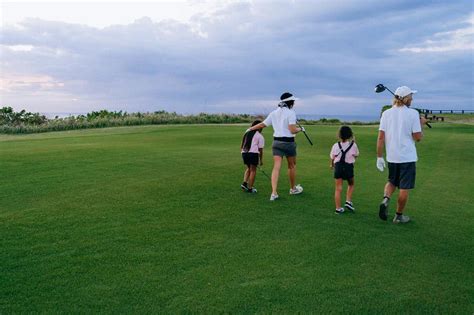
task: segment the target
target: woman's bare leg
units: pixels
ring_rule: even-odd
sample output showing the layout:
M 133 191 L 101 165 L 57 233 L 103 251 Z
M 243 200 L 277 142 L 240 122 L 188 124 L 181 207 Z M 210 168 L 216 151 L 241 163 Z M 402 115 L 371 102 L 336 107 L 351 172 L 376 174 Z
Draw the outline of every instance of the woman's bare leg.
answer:
M 292 157 L 287 157 L 288 167 L 288 175 L 290 183 L 290 187 L 291 189 L 295 189 L 296 181 L 296 156 Z
M 272 173 L 272 177 L 271 175 L 272 181 L 271 179 L 272 187 L 272 194 L 277 195 L 277 188 L 278 184 L 279 174 L 281 168 L 282 158 L 281 156 L 273 156 L 274 163 Z

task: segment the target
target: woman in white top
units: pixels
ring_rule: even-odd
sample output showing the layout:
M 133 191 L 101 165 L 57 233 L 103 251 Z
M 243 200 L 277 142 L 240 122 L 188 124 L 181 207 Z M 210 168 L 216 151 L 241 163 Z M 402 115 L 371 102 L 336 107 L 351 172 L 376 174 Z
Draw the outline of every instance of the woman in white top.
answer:
M 287 157 L 288 167 L 288 173 L 290 184 L 290 195 L 303 193 L 303 189 L 300 185 L 296 185 L 296 150 L 295 135 L 304 130 L 296 125 L 296 115 L 293 109 L 296 98 L 290 93 L 286 92 L 281 95 L 278 108 L 271 112 L 264 121 L 248 129 L 247 131 L 255 130 L 264 128 L 268 126 L 273 126 L 274 132 L 274 139 L 272 148 L 274 164 L 271 177 L 272 191 L 270 200 L 273 201 L 279 198 L 277 190 L 278 180 L 283 157 Z

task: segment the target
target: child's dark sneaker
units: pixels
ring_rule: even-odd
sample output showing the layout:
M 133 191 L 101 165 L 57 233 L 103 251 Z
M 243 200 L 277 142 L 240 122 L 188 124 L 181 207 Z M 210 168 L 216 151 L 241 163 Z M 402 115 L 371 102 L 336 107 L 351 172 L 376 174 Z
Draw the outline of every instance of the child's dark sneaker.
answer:
M 379 209 L 379 215 L 380 219 L 386 221 L 388 216 L 388 206 L 390 198 L 385 196 L 380 204 Z
M 337 214 L 343 214 L 345 210 L 343 209 L 345 208 L 338 208 L 340 209 L 336 209 L 335 212 Z
M 252 188 L 248 188 L 247 191 L 249 193 L 257 193 L 257 189 L 253 187 Z
M 241 190 L 247 191 L 248 189 L 248 187 L 247 182 L 243 182 L 240 187 L 243 189 Z
M 355 207 L 354 207 L 352 202 L 350 201 L 346 201 L 345 203 L 345 207 L 348 211 L 353 212 L 355 211 Z

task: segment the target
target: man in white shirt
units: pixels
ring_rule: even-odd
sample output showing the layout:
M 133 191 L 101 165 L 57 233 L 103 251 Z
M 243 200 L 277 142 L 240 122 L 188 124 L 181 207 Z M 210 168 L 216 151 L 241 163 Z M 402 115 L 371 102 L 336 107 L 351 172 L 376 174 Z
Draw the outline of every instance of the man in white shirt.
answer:
M 273 201 L 279 198 L 277 190 L 278 180 L 283 157 L 287 157 L 288 167 L 288 174 L 290 182 L 290 189 L 289 193 L 292 195 L 299 194 L 303 192 L 301 185 L 296 185 L 296 150 L 295 135 L 305 129 L 296 126 L 296 114 L 293 109 L 294 103 L 296 99 L 291 93 L 287 92 L 281 95 L 278 108 L 271 112 L 263 122 L 248 129 L 247 131 L 260 129 L 269 126 L 273 126 L 274 132 L 274 139 L 272 147 L 274 164 L 271 177 L 272 187 L 272 193 L 269 200 Z
M 409 108 L 413 99 L 413 94 L 417 92 L 405 86 L 401 86 L 395 92 L 395 96 L 393 100 L 393 107 L 383 112 L 380 122 L 379 132 L 377 144 L 377 167 L 382 173 L 385 167 L 385 161 L 383 158 L 383 149 L 385 144 L 386 150 L 386 158 L 388 162 L 389 175 L 384 191 L 384 197 L 379 208 L 379 217 L 383 220 L 387 220 L 388 212 L 388 205 L 391 196 L 397 187 L 399 188 L 399 195 L 397 205 L 397 210 L 393 220 L 394 223 L 405 223 L 409 222 L 410 218 L 403 214 L 408 198 L 409 190 L 415 187 L 417 153 L 415 143 L 422 140 L 423 135 L 421 127 L 428 121 L 424 118 L 419 116 L 417 111 Z

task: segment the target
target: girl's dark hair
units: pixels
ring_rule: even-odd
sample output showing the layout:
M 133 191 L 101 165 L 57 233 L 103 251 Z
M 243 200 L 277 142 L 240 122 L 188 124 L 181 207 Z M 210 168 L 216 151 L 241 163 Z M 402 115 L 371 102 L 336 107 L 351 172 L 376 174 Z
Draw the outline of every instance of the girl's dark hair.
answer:
M 353 133 L 350 127 L 348 126 L 342 126 L 339 131 L 339 138 L 343 140 L 344 141 L 349 139 L 352 138 L 353 134 Z
M 254 131 L 250 131 L 244 134 L 241 145 L 241 149 L 245 151 L 246 152 L 248 152 L 250 149 L 253 138 L 255 134 L 258 130 L 252 130 Z M 262 122 L 261 120 L 255 120 L 251 125 L 252 127 Z

